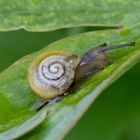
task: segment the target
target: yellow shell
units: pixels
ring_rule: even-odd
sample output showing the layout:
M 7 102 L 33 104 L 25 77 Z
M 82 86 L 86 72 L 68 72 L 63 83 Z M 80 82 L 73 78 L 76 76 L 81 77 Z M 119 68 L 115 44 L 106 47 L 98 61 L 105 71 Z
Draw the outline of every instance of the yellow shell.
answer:
M 32 63 L 29 69 L 28 76 L 29 83 L 34 92 L 42 98 L 47 99 L 51 99 L 56 97 L 56 96 L 64 94 L 64 92 L 66 92 L 73 82 L 75 77 L 75 69 L 79 63 L 80 62 L 80 58 L 68 52 L 62 51 L 48 51 L 38 56 Z

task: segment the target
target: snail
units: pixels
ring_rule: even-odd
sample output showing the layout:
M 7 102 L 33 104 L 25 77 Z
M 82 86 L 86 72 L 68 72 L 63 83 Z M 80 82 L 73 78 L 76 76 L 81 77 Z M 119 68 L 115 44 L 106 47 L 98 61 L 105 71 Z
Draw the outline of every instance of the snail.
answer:
M 108 48 L 106 43 L 102 44 L 95 48 L 93 48 L 87 52 L 81 57 L 66 51 L 59 51 L 53 50 L 45 52 L 37 57 L 32 63 L 29 69 L 28 76 L 29 83 L 34 92 L 42 99 L 47 100 L 49 101 L 54 100 L 55 102 L 62 98 L 60 98 L 60 96 L 65 94 L 73 85 L 74 84 L 78 83 L 78 81 L 92 74 L 96 73 L 101 70 L 106 66 L 107 66 L 109 58 L 105 52 L 115 49 L 124 47 L 129 46 L 134 46 L 136 42 L 130 42 L 128 43 L 122 44 L 110 47 L 109 46 Z

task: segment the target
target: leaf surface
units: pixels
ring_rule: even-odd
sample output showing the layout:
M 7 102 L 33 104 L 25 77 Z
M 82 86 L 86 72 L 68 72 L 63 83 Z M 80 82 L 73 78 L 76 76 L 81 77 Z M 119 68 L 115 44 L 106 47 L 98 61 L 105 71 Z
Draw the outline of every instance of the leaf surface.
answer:
M 133 24 L 140 20 L 139 9 L 140 1 L 138 0 L 133 1 L 131 0 L 124 1 L 120 0 L 105 0 L 107 1 L 101 0 L 98 1 L 94 0 L 78 0 L 74 1 L 68 0 L 61 0 L 61 2 L 58 0 L 26 0 L 22 1 L 16 0 L 1 0 L 0 3 L 0 29 L 1 31 L 5 31 L 19 29 L 24 29 L 30 31 L 46 31 L 58 29 L 62 28 L 82 26 L 116 26 L 121 25 L 121 26 Z
M 100 93 L 118 78 L 135 64 L 140 61 L 140 53 L 139 40 L 140 34 L 138 30 L 140 26 L 139 24 L 126 29 L 115 31 L 105 31 L 91 32 L 78 35 L 61 40 L 53 43 L 49 45 L 43 49 L 39 51 L 24 57 L 18 61 L 10 67 L 0 75 L 0 101 L 1 99 L 0 108 L 0 114 L 4 114 L 0 119 L 0 131 L 5 133 L 18 126 L 26 121 L 38 112 L 32 109 L 37 105 L 37 96 L 32 90 L 29 85 L 27 78 L 28 69 L 33 60 L 40 54 L 45 51 L 54 50 L 63 50 L 71 52 L 80 56 L 90 49 L 99 45 L 105 42 L 110 46 L 126 42 L 136 41 L 136 46 L 124 48 L 109 52 L 108 54 L 114 61 L 113 63 L 97 74 L 85 80 L 77 90 L 71 94 L 67 96 L 61 101 L 53 105 L 48 105 L 44 108 L 47 110 L 51 110 L 50 114 L 46 118 L 44 122 L 31 132 L 22 138 L 37 139 L 47 139 L 49 140 L 61 139 L 79 119 L 84 113 Z M 20 133 L 24 133 L 24 128 Z M 10 112 L 14 112 L 9 115 L 7 114 Z M 0 139 L 2 136 L 0 134 Z M 16 119 L 19 118 L 19 120 Z

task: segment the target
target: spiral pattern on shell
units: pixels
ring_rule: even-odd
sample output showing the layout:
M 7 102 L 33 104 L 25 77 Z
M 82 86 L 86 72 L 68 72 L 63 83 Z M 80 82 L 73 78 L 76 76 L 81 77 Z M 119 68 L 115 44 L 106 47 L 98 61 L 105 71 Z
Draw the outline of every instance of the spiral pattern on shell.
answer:
M 45 86 L 43 87 L 48 87 L 46 86 L 52 87 L 58 89 L 60 93 L 65 92 L 65 88 L 66 90 L 70 85 L 74 78 L 74 71 L 72 66 L 71 63 L 65 61 L 65 57 L 64 56 L 54 55 L 56 56 L 51 56 L 42 61 L 39 66 L 38 73 L 38 78 L 40 79 L 39 82 Z
M 65 67 L 63 63 L 65 63 L 64 58 L 65 57 L 59 56 L 51 56 L 47 58 L 48 59 L 43 60 L 39 66 L 39 75 L 43 77 L 44 78 L 46 78 L 43 80 L 57 80 L 61 78 L 65 73 Z
M 41 97 L 45 99 L 50 99 L 62 94 L 67 91 L 68 88 L 70 87 L 74 80 L 75 76 L 75 72 L 74 68 L 73 63 L 72 61 L 67 61 L 66 59 L 68 55 L 69 54 L 65 54 L 61 53 L 63 54 L 57 54 L 46 56 L 44 59 L 44 56 L 41 57 L 32 64 L 30 69 L 29 72 L 29 77 L 28 75 L 29 82 L 33 90 Z

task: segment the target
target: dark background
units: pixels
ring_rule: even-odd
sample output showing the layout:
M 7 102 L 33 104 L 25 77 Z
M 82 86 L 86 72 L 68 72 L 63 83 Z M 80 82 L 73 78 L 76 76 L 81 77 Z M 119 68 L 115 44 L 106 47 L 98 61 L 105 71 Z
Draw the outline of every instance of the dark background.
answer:
M 102 93 L 95 102 L 81 119 L 78 123 L 66 137 L 65 140 L 140 140 L 140 63 L 136 65 L 118 80 Z M 64 29 L 56 31 L 39 33 L 27 32 L 22 30 L 18 31 L 4 32 L 0 32 L 0 71 L 2 71 L 6 68 L 11 64 L 23 56 L 24 56 L 40 49 L 52 42 L 71 35 L 87 31 L 94 30 L 89 28 L 74 28 L 72 29 Z M 97 31 L 101 28 L 96 28 Z

